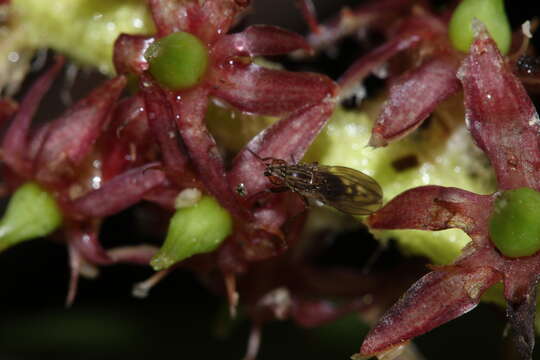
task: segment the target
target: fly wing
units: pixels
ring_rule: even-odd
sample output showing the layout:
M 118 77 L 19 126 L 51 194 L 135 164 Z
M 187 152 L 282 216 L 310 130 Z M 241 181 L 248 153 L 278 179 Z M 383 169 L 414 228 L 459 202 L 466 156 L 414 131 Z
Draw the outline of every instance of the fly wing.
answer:
M 368 215 L 378 210 L 382 204 L 382 190 L 380 186 L 374 179 L 359 171 L 350 168 L 339 166 L 319 166 L 317 175 L 321 177 L 321 185 L 319 189 L 320 200 L 326 204 L 335 208 L 340 211 L 354 215 Z

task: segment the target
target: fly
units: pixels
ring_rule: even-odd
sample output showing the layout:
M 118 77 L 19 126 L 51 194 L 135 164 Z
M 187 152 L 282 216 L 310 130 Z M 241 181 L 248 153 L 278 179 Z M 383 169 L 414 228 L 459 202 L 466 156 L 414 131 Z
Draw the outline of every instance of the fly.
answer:
M 307 198 L 313 199 L 352 215 L 368 215 L 379 209 L 382 204 L 382 190 L 380 186 L 374 179 L 359 171 L 347 167 L 319 165 L 318 163 L 288 163 L 284 160 L 275 158 L 260 158 L 256 153 L 251 153 L 265 164 L 264 174 L 275 187 L 270 189 L 272 192 L 291 191 L 300 195 L 307 204 Z

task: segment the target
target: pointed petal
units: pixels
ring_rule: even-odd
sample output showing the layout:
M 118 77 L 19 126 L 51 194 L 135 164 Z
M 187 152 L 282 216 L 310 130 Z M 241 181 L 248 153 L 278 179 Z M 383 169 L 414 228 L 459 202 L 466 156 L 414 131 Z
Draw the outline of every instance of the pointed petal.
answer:
M 401 345 L 407 341 L 432 329 L 462 315 L 475 307 L 478 303 L 482 294 L 495 283 L 501 280 L 502 276 L 494 270 L 488 267 L 466 268 L 452 267 L 432 272 L 424 276 L 411 287 L 404 295 L 379 321 L 366 337 L 360 351 L 361 356 L 373 356 Z
M 108 81 L 72 107 L 63 115 L 52 123 L 45 139 L 34 163 L 37 179 L 46 183 L 56 182 L 67 175 L 69 176 L 71 171 L 70 167 L 81 163 L 91 150 L 93 145 L 102 132 L 103 127 L 110 118 L 109 114 L 126 83 L 126 79 L 121 76 Z
M 540 164 L 540 149 L 538 143 L 538 134 L 540 130 L 540 119 L 530 99 L 522 85 L 513 73 L 499 52 L 495 43 L 489 36 L 483 26 L 479 22 L 476 26 L 477 35 L 468 56 L 459 70 L 458 75 L 463 85 L 465 97 L 466 117 L 469 129 L 479 147 L 483 149 L 495 170 L 499 186 L 502 190 L 523 187 L 530 187 L 540 191 L 540 179 L 537 175 Z
M 338 81 L 342 89 L 341 97 L 344 98 L 352 94 L 357 86 L 371 72 L 381 66 L 392 57 L 405 50 L 419 45 L 422 41 L 426 46 L 426 52 L 433 43 L 437 44 L 438 48 L 432 50 L 436 53 L 450 46 L 446 38 L 446 26 L 437 18 L 428 14 L 419 14 L 405 19 L 401 25 L 395 31 L 390 40 L 359 59 L 344 73 Z
M 198 173 L 200 179 L 207 189 L 231 214 L 240 218 L 250 217 L 239 205 L 236 201 L 232 190 L 229 188 L 223 160 L 214 139 L 208 131 L 204 122 L 204 117 L 206 112 L 208 101 L 208 97 L 207 90 L 203 88 L 196 88 L 178 95 L 174 95 L 169 100 L 173 107 L 173 111 L 175 115 L 177 126 L 192 161 Z
M 147 165 L 127 171 L 127 172 L 112 179 L 104 184 L 101 188 L 91 191 L 72 202 L 71 206 L 74 212 L 80 216 L 94 218 L 109 216 L 118 212 L 140 201 L 145 193 L 158 186 L 165 185 L 167 182 L 165 174 L 161 171 L 157 169 L 152 168 L 156 166 L 156 162 Z
M 148 126 L 147 115 L 144 106 L 144 101 L 139 93 L 138 95 L 119 101 L 112 116 L 112 120 L 107 131 L 100 142 L 100 152 L 107 155 L 102 157 L 101 162 L 102 180 L 106 181 L 120 174 L 129 168 L 142 165 L 150 160 L 146 154 L 153 152 L 154 140 L 150 135 L 150 131 Z
M 319 27 L 315 6 L 312 0 L 296 0 L 296 4 L 298 8 L 299 8 L 306 23 L 308 24 L 310 32 L 316 35 L 320 35 L 321 30 Z
M 398 37 L 389 41 L 373 50 L 367 54 L 361 57 L 353 63 L 339 79 L 338 82 L 341 88 L 340 98 L 346 98 L 354 93 L 355 88 L 373 71 L 380 67 L 396 54 L 406 49 L 417 45 L 421 39 L 418 35 L 413 33 Z
M 333 44 L 338 40 L 346 36 L 357 32 L 361 29 L 378 23 L 387 25 L 390 21 L 398 16 L 403 16 L 407 11 L 417 1 L 413 0 L 376 0 L 364 2 L 352 9 L 344 8 L 338 16 L 325 23 L 318 26 L 318 31 L 311 34 L 308 38 L 309 43 L 315 48 L 319 50 Z
M 184 31 L 189 32 L 198 36 L 205 42 L 209 44 L 213 42 L 222 34 L 226 34 L 235 20 L 237 15 L 249 5 L 249 1 L 227 0 L 185 1 L 177 0 L 148 0 L 149 4 L 154 22 L 155 22 L 158 32 L 158 36 L 161 37 L 177 31 Z
M 302 49 L 306 51 L 310 51 L 310 47 L 303 37 L 297 34 L 278 27 L 265 25 L 255 25 L 247 28 L 243 31 L 239 33 L 224 36 L 218 40 L 212 49 L 213 55 L 219 59 L 218 62 L 222 62 L 234 57 L 251 56 L 249 57 L 265 55 L 267 56 L 285 54 L 297 50 Z
M 431 59 L 412 71 L 407 73 L 391 86 L 389 97 L 382 110 L 373 129 L 370 145 L 375 147 L 386 146 L 388 142 L 400 139 L 416 129 L 433 111 L 440 102 L 459 90 L 460 84 L 456 76 L 458 65 L 457 61 L 451 56 L 444 54 Z
M 152 133 L 160 147 L 164 164 L 167 171 L 172 179 L 177 183 L 182 183 L 182 179 L 189 179 L 194 178 L 188 164 L 189 160 L 184 150 L 180 148 L 179 140 L 172 109 L 163 90 L 157 86 L 144 76 L 141 83 L 141 90 L 143 94 L 145 106 L 148 118 L 148 123 Z
M 44 95 L 46 94 L 59 71 L 62 67 L 65 60 L 61 57 L 57 57 L 54 65 L 34 83 L 23 99 L 20 105 L 20 110 L 14 118 L 4 137 L 2 144 L 2 155 L 3 161 L 19 174 L 27 177 L 30 176 L 31 166 L 30 160 L 27 154 L 28 146 L 28 137 L 32 119 Z
M 14 113 L 16 113 L 19 107 L 19 105 L 14 101 L 10 99 L 6 98 L 3 99 L 0 99 L 0 125 L 1 127 L 4 123 L 4 122 L 10 119 Z
M 441 230 L 451 228 L 458 228 L 471 235 L 487 233 L 487 224 L 493 204 L 493 198 L 488 195 L 480 195 L 456 188 L 449 188 L 438 186 L 423 186 L 406 191 L 396 197 L 367 219 L 369 226 L 375 229 L 408 229 L 431 230 Z
M 236 62 L 232 67 L 228 65 L 214 68 L 210 75 L 211 89 L 213 95 L 225 101 L 241 111 L 265 115 L 281 115 L 298 109 L 305 106 L 319 103 L 325 98 L 336 94 L 337 88 L 333 81 L 323 75 L 312 73 L 290 72 L 265 68 L 254 64 L 242 65 Z
M 254 137 L 236 157 L 233 162 L 233 166 L 229 174 L 229 182 L 232 189 L 243 183 L 248 197 L 255 195 L 268 187 L 269 183 L 263 174 L 265 166 L 251 152 L 257 153 L 261 157 L 271 157 L 288 160 L 293 158 L 296 162 L 303 157 L 304 153 L 326 123 L 335 106 L 335 99 L 329 98 L 316 105 L 305 107 L 293 113 L 287 117 L 275 123 Z
M 114 48 L 113 61 L 117 74 L 140 74 L 148 69 L 148 63 L 144 57 L 144 53 L 148 47 L 155 39 L 152 37 L 138 35 L 120 34 L 114 44 Z
M 79 264 L 83 260 L 79 258 L 82 257 L 93 264 L 106 265 L 111 264 L 112 260 L 103 248 L 99 240 L 99 229 L 100 227 L 98 222 L 90 222 L 86 223 L 78 222 L 69 222 L 65 227 L 65 232 L 70 252 L 76 254 Z

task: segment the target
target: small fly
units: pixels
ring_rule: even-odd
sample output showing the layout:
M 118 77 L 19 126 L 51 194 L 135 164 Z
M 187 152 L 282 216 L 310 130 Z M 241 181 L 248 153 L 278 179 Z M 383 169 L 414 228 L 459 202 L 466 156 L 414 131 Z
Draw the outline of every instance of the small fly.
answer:
M 275 187 L 269 190 L 273 192 L 291 191 L 301 195 L 307 205 L 307 198 L 315 199 L 340 211 L 353 215 L 368 215 L 378 210 L 382 204 L 382 189 L 376 181 L 364 173 L 347 167 L 319 165 L 318 163 L 305 163 L 289 164 L 285 160 L 274 158 L 261 158 L 256 154 L 252 152 L 253 155 L 263 162 L 266 167 L 264 174 Z

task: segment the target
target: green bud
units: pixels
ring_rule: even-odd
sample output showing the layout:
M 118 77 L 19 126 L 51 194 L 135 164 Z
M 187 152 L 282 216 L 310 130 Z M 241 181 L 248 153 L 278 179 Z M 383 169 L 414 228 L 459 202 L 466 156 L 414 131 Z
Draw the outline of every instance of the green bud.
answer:
M 472 25 L 473 19 L 478 19 L 484 24 L 497 45 L 502 54 L 506 54 L 510 48 L 511 38 L 511 30 L 509 22 L 505 12 L 503 0 L 463 0 L 458 6 L 454 12 L 449 25 L 449 34 L 451 42 L 456 49 L 463 52 L 468 52 L 469 48 L 472 43 L 474 36 Z
M 204 253 L 210 252 L 216 249 L 226 237 L 230 235 L 232 231 L 232 219 L 228 212 L 220 206 L 218 202 L 213 198 L 209 196 L 203 196 L 199 202 L 192 206 L 177 210 L 171 219 L 166 239 L 164 244 L 160 250 L 153 258 L 150 263 L 154 270 L 159 271 L 168 268 L 174 264 L 194 255 Z
M 176 32 L 160 39 L 151 44 L 146 51 L 144 55 L 149 64 L 149 71 L 154 78 L 159 84 L 172 90 L 181 90 L 197 85 L 205 73 L 208 65 L 208 51 L 205 45 L 195 36 L 185 32 Z
M 10 199 L 6 212 L 0 222 L 0 251 L 19 243 L 31 239 L 48 235 L 59 227 L 62 222 L 62 214 L 53 196 L 44 190 L 35 183 L 30 182 L 20 186 Z
M 508 257 L 518 257 L 534 255 L 540 248 L 540 193 L 530 188 L 520 188 L 513 190 L 505 191 L 495 200 L 495 204 L 493 212 L 489 221 L 489 233 L 492 241 L 502 254 Z

